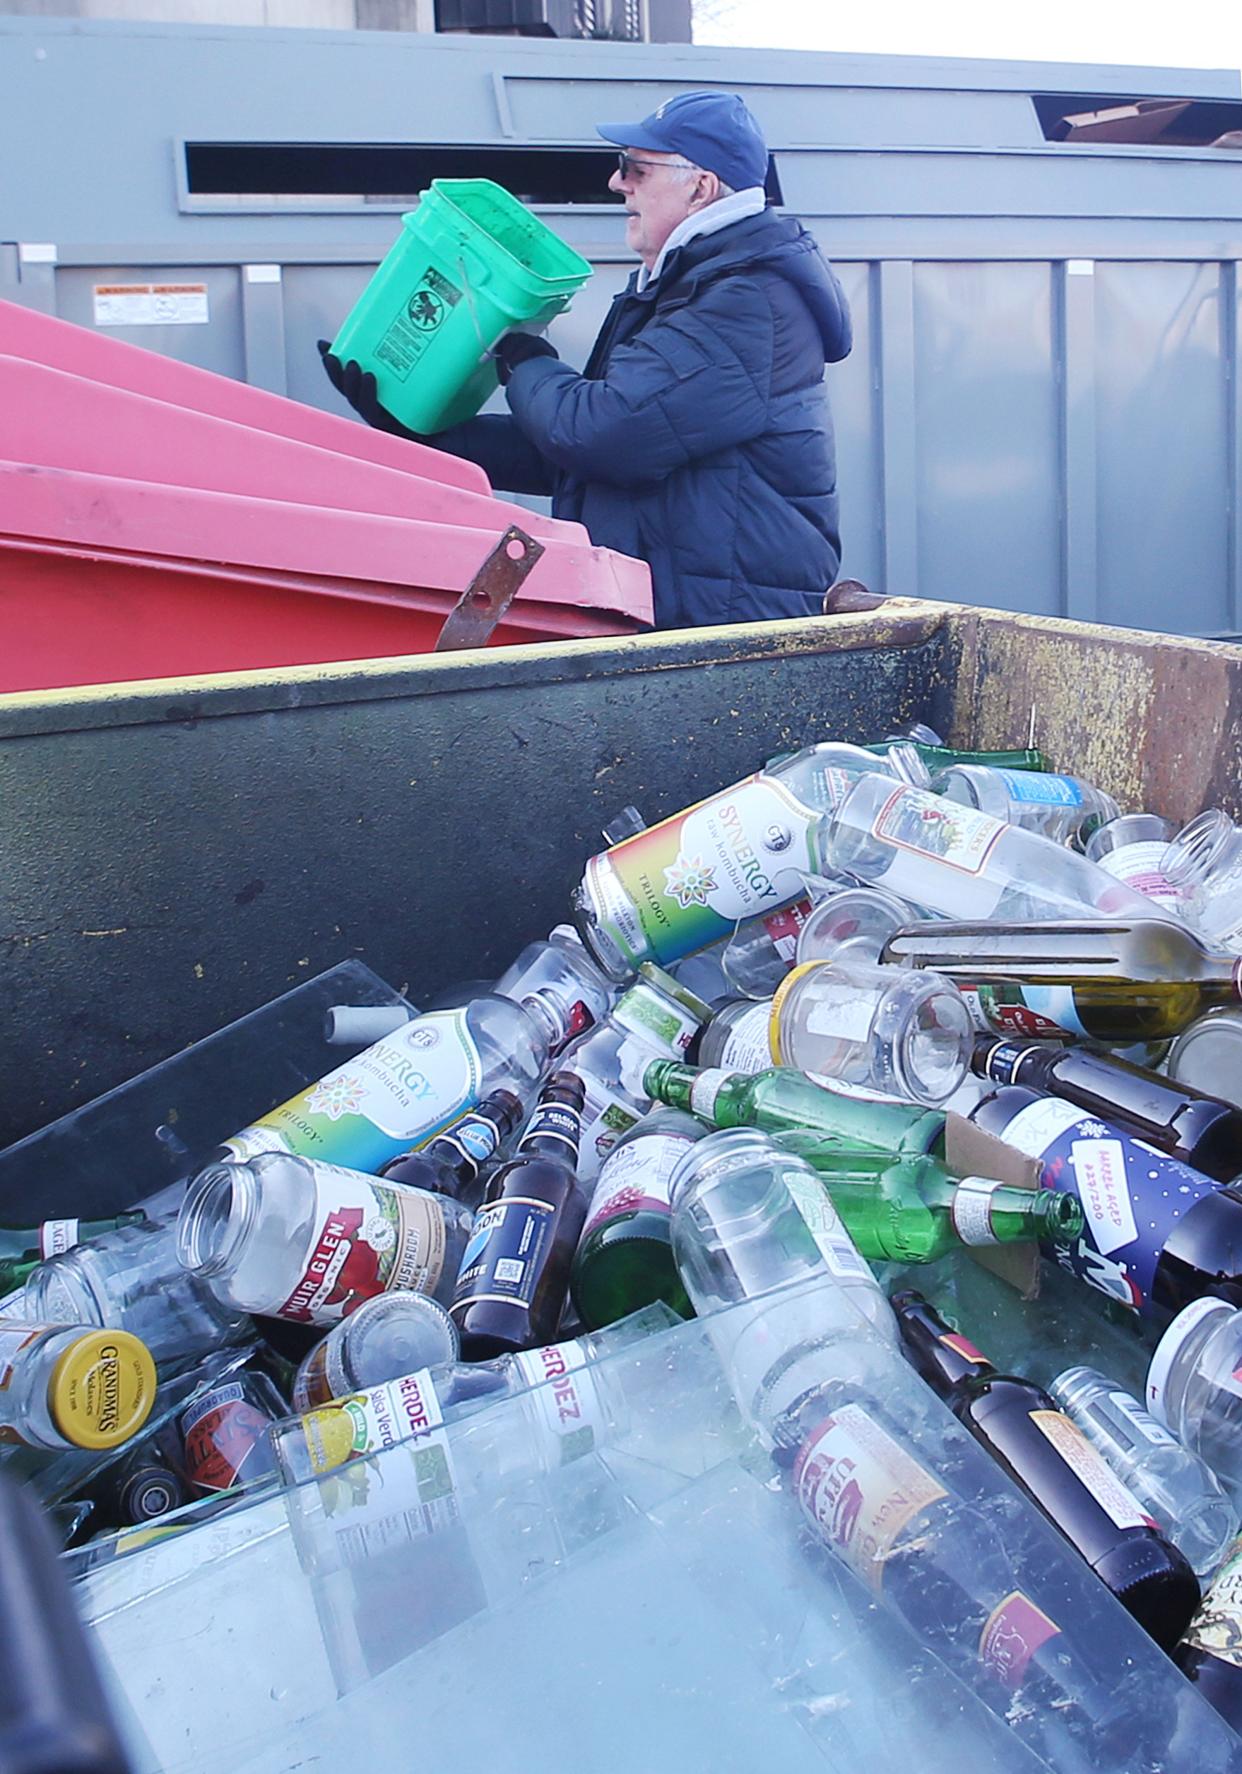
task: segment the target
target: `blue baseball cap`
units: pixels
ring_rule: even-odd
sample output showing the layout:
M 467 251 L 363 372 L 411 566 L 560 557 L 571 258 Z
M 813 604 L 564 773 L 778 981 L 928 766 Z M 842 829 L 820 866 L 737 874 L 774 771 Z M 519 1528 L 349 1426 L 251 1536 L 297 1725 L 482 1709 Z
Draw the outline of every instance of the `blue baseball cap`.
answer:
M 599 124 L 596 131 L 603 139 L 624 148 L 676 154 L 713 173 L 736 190 L 765 184 L 768 166 L 768 150 L 760 126 L 740 95 L 711 91 L 694 91 L 667 100 L 641 122 L 630 124 Z

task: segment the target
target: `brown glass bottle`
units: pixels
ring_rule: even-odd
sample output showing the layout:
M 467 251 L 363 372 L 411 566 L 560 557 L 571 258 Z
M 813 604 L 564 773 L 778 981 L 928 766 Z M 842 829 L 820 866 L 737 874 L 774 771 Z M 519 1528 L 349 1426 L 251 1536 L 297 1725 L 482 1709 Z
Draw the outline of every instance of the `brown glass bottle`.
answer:
M 576 1177 L 585 1090 L 581 1079 L 571 1072 L 556 1072 L 549 1080 L 513 1158 L 493 1174 L 463 1255 L 450 1312 L 460 1331 L 462 1358 L 473 1361 L 544 1345 L 553 1341 L 566 1296 L 571 1263 L 585 1218 L 587 1203 Z
M 1242 1109 L 1126 1061 L 1079 1047 L 1058 1048 L 1043 1042 L 1001 1041 L 982 1036 L 976 1043 L 971 1065 L 976 1074 L 1004 1085 L 1013 1084 L 1044 1091 L 1078 1105 L 1133 1134 L 1217 1181 L 1230 1182 L 1242 1175 Z
M 521 1100 L 511 1091 L 499 1088 L 461 1116 L 425 1147 L 405 1153 L 384 1163 L 378 1174 L 386 1180 L 447 1195 L 472 1207 L 478 1202 L 478 1192 L 472 1193 L 482 1167 L 518 1126 L 524 1109 Z
M 906 1357 L 958 1418 L 1065 1536 L 1120 1602 L 1161 1647 L 1171 1651 L 1185 1630 L 1199 1602 L 1199 1586 L 1189 1562 L 1157 1529 L 1070 1418 L 1060 1411 L 1051 1395 L 1032 1382 L 1000 1373 L 976 1348 L 960 1335 L 915 1290 L 903 1290 L 891 1298 Z

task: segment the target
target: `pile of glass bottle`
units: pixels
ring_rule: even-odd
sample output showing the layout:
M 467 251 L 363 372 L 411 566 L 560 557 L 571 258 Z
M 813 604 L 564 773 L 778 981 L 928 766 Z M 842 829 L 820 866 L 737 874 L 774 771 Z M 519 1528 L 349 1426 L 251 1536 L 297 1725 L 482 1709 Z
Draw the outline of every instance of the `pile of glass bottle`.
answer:
M 822 1543 L 930 1630 L 927 1595 L 958 1584 L 938 1619 L 963 1612 L 944 1488 L 912 1458 L 877 1380 L 869 1391 L 790 1383 L 804 1359 L 805 1308 L 781 1315 L 782 1290 L 813 1276 L 853 1334 L 908 1362 L 1230 1723 L 1242 1731 L 1242 1328 L 1242 932 L 1242 832 L 1213 810 L 1180 832 L 1025 752 L 961 754 L 918 731 L 871 745 L 816 744 L 648 830 L 629 808 L 573 894 L 574 922 L 527 946 L 491 989 L 425 1012 L 341 1009 L 341 1038 L 362 1051 L 228 1140 L 173 1191 L 111 1221 L 58 1221 L 6 1236 L 0 1344 L 0 1432 L 8 1462 L 46 1498 L 79 1572 L 271 1490 L 305 1483 L 528 1389 L 560 1461 L 590 1448 L 607 1408 L 592 1371 L 602 1356 L 691 1316 L 758 1300 L 763 1334 L 719 1351 L 744 1418 Z M 999 1551 L 997 1588 L 967 1639 L 979 1669 L 998 1675 L 1000 1643 L 1025 1643 L 1009 1688 L 1050 1683 L 1049 1617 L 1010 1592 Z M 1033 1304 L 962 1256 L 1012 1244 L 1043 1252 L 1043 1292 Z M 995 1139 L 993 1175 L 964 1175 L 949 1160 L 963 1121 Z M 862 1491 L 842 1516 L 833 1490 L 848 1467 Z M 1082 1364 L 1102 1340 L 1117 1351 L 1117 1373 Z M 990 1541 L 975 1522 L 970 1560 Z

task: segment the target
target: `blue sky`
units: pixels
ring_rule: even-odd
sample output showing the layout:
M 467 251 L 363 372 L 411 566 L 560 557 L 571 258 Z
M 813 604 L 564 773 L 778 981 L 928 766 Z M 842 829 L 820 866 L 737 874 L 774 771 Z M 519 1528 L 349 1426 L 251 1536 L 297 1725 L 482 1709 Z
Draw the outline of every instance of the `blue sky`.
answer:
M 993 0 L 895 0 L 865 7 L 832 4 L 830 0 L 701 0 L 704 17 L 695 30 L 701 43 L 862 52 L 1242 69 L 1242 0 L 1156 0 L 1030 0 L 1016 5 Z

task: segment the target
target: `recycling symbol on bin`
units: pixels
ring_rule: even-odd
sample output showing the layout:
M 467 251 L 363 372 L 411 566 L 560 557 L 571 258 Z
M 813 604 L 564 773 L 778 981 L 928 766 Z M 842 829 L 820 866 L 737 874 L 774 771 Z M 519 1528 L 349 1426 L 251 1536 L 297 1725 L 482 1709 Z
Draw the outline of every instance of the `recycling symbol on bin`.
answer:
M 420 330 L 429 332 L 438 328 L 444 319 L 446 310 L 443 300 L 429 289 L 423 287 L 415 291 L 407 306 L 407 314 L 411 323 Z

